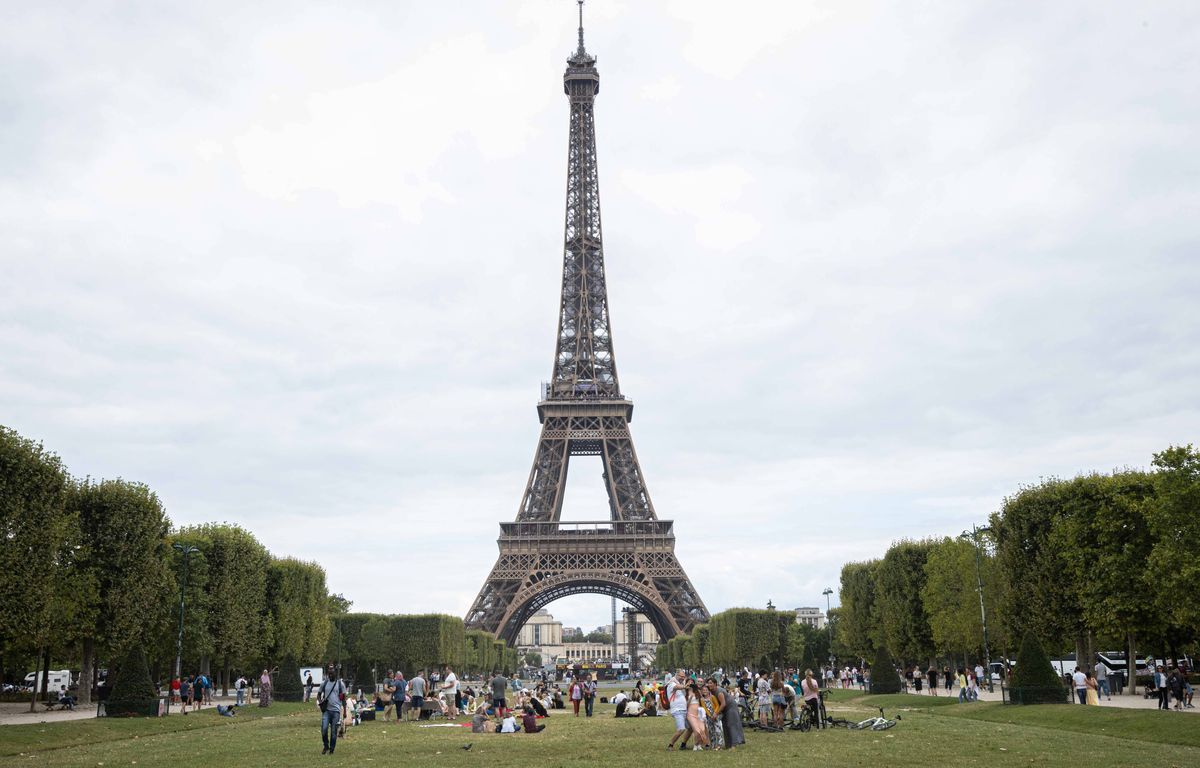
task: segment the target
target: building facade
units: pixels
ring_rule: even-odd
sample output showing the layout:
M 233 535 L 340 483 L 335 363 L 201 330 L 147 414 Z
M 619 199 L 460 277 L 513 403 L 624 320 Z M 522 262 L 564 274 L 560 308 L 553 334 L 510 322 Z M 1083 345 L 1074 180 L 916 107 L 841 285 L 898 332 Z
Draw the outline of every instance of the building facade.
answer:
M 819 629 L 825 629 L 827 622 L 827 618 L 824 612 L 817 607 L 799 607 L 795 609 L 796 623 L 803 624 Z
M 552 665 L 557 659 L 565 659 L 571 662 L 612 661 L 612 645 L 605 643 L 579 642 L 572 641 L 564 627 L 545 608 L 536 612 L 518 632 L 517 647 L 522 655 L 532 652 L 540 655 L 544 666 Z M 659 642 L 659 634 L 646 616 L 637 613 L 624 615 L 617 621 L 616 632 L 618 661 L 627 661 L 630 651 L 625 615 L 633 615 L 636 635 L 635 650 L 643 668 L 652 663 L 655 649 Z M 603 632 L 612 635 L 612 625 L 605 625 L 597 628 Z

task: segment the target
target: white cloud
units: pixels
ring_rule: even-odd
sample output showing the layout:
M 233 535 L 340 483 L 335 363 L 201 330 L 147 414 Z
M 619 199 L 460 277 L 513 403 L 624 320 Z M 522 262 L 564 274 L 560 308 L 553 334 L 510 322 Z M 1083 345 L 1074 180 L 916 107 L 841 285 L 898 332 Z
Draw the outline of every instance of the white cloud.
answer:
M 1200 372 L 1198 168 L 1200 127 L 1194 4 L 1113 5 L 1081 27 L 1073 10 L 1049 6 L 1018 15 L 991 3 L 912 11 L 882 4 L 604 3 L 588 8 L 587 48 L 598 55 L 603 88 L 596 104 L 611 310 L 624 390 L 637 401 L 637 447 L 659 515 L 676 521 L 679 555 L 709 606 L 818 604 L 844 561 L 877 556 L 895 537 L 955 534 L 995 509 L 1005 493 L 1039 477 L 1146 464 L 1153 450 L 1198 438 Z M 497 523 L 514 517 L 538 433 L 533 401 L 550 368 L 560 266 L 567 115 L 560 74 L 576 36 L 571 4 L 541 1 L 516 5 L 394 4 L 369 7 L 151 6 L 129 15 L 43 2 L 7 15 L 0 41 L 0 421 L 60 452 L 75 474 L 140 479 L 158 490 L 175 521 L 237 520 L 277 551 L 322 561 L 333 585 L 365 610 L 465 612 L 494 558 Z M 399 545 L 412 567 L 437 570 L 437 588 L 359 579 L 357 564 L 387 562 Z M 572 626 L 607 622 L 603 598 L 551 605 Z M 768 552 L 782 563 L 756 570 L 731 566 Z

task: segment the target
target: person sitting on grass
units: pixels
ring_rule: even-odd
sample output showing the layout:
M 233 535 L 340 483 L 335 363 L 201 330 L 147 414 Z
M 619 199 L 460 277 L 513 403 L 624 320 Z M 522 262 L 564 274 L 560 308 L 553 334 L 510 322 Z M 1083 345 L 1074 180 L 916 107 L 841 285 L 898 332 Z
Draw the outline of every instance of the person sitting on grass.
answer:
M 501 722 L 498 732 L 501 733 L 515 733 L 519 731 L 520 727 L 517 723 L 515 716 L 512 710 L 510 710 L 505 718 Z
M 475 708 L 472 718 L 472 725 L 471 727 L 472 733 L 485 733 L 494 732 L 494 728 L 489 719 L 486 705 L 482 703 Z
M 231 705 L 218 704 L 216 708 L 218 715 L 225 717 L 234 717 L 236 714 L 236 708 Z
M 528 706 L 524 708 L 522 718 L 522 727 L 525 733 L 537 733 L 545 730 L 545 724 L 541 724 L 537 723 L 536 716 L 532 707 Z

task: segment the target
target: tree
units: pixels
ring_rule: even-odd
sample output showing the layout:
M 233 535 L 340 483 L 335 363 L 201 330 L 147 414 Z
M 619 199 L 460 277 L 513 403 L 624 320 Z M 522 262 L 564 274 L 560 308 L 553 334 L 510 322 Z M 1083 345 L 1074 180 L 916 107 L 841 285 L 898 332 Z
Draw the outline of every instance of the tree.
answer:
M 991 516 L 990 525 L 996 544 L 996 557 L 999 579 L 1001 583 L 999 604 L 1001 620 L 1010 638 L 1023 637 L 1028 630 L 1060 649 L 1079 637 L 1084 630 L 1083 614 L 1075 577 L 1071 570 L 1063 567 L 1065 554 L 1060 548 L 1061 539 L 1051 535 L 1066 513 L 1068 490 L 1067 483 L 1058 479 L 1048 479 L 1038 485 L 1023 488 L 1015 495 L 1005 499 L 1000 511 Z
M 94 603 L 86 625 L 90 631 L 83 639 L 79 701 L 89 703 L 96 651 L 112 659 L 124 658 L 129 649 L 147 644 L 154 629 L 170 622 L 168 608 L 173 602 L 173 578 L 167 568 L 166 539 L 170 522 L 158 497 L 146 485 L 118 480 L 108 480 L 95 483 L 84 480 L 72 489 L 69 503 L 79 518 L 83 571 L 80 582 L 94 586 Z
M 329 632 L 328 613 L 329 603 L 324 571 L 318 564 L 303 562 L 290 557 L 272 560 L 268 568 L 266 587 L 267 620 L 265 633 L 268 639 L 267 652 L 270 659 L 315 660 L 325 650 Z
M 578 642 L 585 642 L 606 645 L 611 645 L 613 642 L 613 635 L 596 630 L 582 637 Z
M 1062 683 L 1050 662 L 1042 645 L 1033 632 L 1027 632 L 1024 637 L 1017 661 L 1012 673 L 1009 684 L 1011 701 L 1019 704 L 1062 703 L 1065 699 Z
M 931 658 L 934 648 L 929 620 L 921 597 L 926 581 L 925 565 L 933 544 L 929 541 L 900 540 L 892 545 L 878 565 L 876 572 L 878 609 L 886 645 L 902 659 L 908 661 Z
M 846 647 L 852 654 L 861 658 L 871 658 L 878 643 L 879 625 L 878 607 L 876 602 L 878 559 L 866 562 L 848 563 L 842 567 L 839 596 L 840 603 L 837 636 L 840 644 Z M 825 658 L 824 654 L 817 658 Z
M 391 646 L 390 627 L 388 619 L 382 616 L 373 616 L 361 628 L 357 645 L 358 655 L 370 664 L 372 668 L 378 670 L 391 655 Z M 360 673 L 358 680 L 363 679 Z
M 59 458 L 7 428 L 0 426 L 0 572 L 6 575 L 0 579 L 0 642 L 6 647 L 17 646 L 43 657 L 58 636 L 59 623 L 65 618 L 62 601 L 74 587 L 65 577 L 70 569 L 64 567 L 64 556 L 77 538 L 77 518 L 66 509 L 67 475 Z M 37 694 L 36 689 L 29 706 L 33 712 Z
M 221 664 L 223 689 L 227 692 L 231 668 L 235 665 L 244 666 L 256 661 L 264 655 L 263 626 L 266 613 L 266 584 L 272 556 L 253 535 L 236 525 L 224 524 L 207 524 L 183 530 L 200 536 L 200 548 L 207 566 L 206 600 L 211 609 L 207 613 L 207 633 L 211 641 L 212 656 Z
M 997 618 L 998 588 L 996 584 L 994 557 L 978 551 L 974 542 L 962 539 L 945 538 L 932 544 L 925 566 L 926 581 L 921 597 L 929 619 L 932 638 L 938 650 L 945 653 L 981 649 L 983 626 L 979 608 L 979 582 L 981 578 L 987 616 Z M 1004 640 L 1003 633 L 994 620 L 989 623 L 991 649 L 1002 647 Z M 981 550 L 986 545 L 980 541 Z
M 523 661 L 526 666 L 535 667 L 542 667 L 542 658 L 540 654 L 535 652 L 530 652 L 525 654 Z
M 877 649 L 871 669 L 870 686 L 870 694 L 899 693 L 902 688 L 901 681 L 892 657 L 885 646 L 880 645 Z
M 1143 472 L 1126 471 L 1107 476 L 1096 474 L 1076 478 L 1064 486 L 1064 511 L 1050 537 L 1072 576 L 1085 624 L 1093 633 L 1122 635 L 1131 658 L 1137 658 L 1137 635 L 1151 628 L 1159 628 L 1166 624 L 1162 603 L 1146 598 L 1161 591 L 1160 574 L 1145 564 L 1150 561 L 1154 542 L 1147 513 L 1155 505 L 1155 478 Z M 1136 679 L 1131 675 L 1127 681 L 1132 694 Z M 1081 663 L 1086 669 L 1092 666 L 1090 661 Z M 1093 657 L 1089 643 L 1087 658 Z
M 1200 565 L 1196 557 L 1196 542 L 1200 540 L 1200 453 L 1189 444 L 1185 447 L 1171 447 L 1154 455 L 1156 501 L 1147 508 L 1147 521 L 1153 537 L 1152 551 L 1149 556 L 1149 571 L 1154 574 L 1157 588 L 1153 592 L 1171 622 L 1182 627 L 1200 627 L 1200 607 L 1195 599 L 1179 597 L 1200 595 Z

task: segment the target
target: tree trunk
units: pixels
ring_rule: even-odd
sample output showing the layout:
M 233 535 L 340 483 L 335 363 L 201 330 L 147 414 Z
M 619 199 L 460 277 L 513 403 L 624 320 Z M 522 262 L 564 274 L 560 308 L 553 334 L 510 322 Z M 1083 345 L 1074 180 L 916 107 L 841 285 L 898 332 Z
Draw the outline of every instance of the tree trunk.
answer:
M 228 655 L 225 655 L 222 673 L 222 696 L 228 696 L 228 689 L 230 674 L 230 663 Z
M 31 687 L 31 695 L 29 711 L 32 713 L 36 711 L 36 704 L 38 696 L 38 679 L 36 673 L 35 675 L 33 684 Z M 43 675 L 42 686 L 44 689 L 48 675 L 48 665 L 44 677 Z M 41 658 L 43 654 L 40 648 L 36 658 Z
M 77 692 L 78 704 L 83 705 L 91 704 L 91 694 L 94 664 L 95 646 L 95 638 L 87 637 L 82 642 L 82 652 L 81 669 Z
M 1085 664 L 1080 665 L 1083 670 L 1087 673 L 1093 673 L 1095 666 L 1095 640 L 1094 633 L 1089 630 L 1086 636 L 1086 657 Z
M 1127 636 L 1127 694 L 1131 696 L 1136 695 L 1136 636 L 1134 631 L 1130 631 Z

